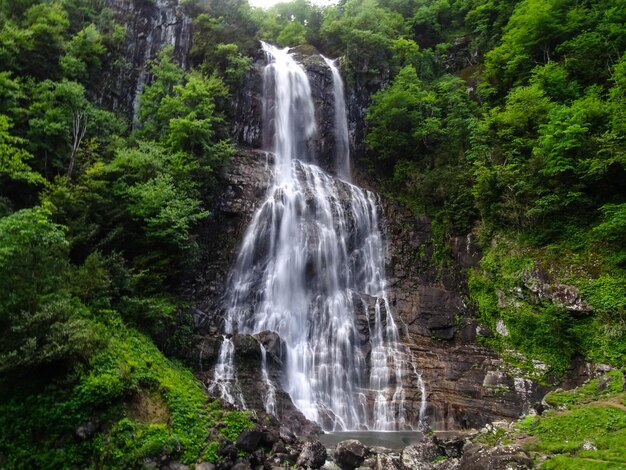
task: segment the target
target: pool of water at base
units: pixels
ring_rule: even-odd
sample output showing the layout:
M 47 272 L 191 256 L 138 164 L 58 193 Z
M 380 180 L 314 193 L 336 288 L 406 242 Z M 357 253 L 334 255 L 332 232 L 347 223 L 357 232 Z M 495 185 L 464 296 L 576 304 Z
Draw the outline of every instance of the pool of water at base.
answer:
M 342 441 L 353 439 L 359 440 L 363 444 L 369 447 L 373 447 L 377 446 L 395 450 L 399 450 L 409 445 L 415 444 L 422 440 L 423 433 L 416 431 L 342 431 L 340 432 L 326 432 L 318 437 L 321 443 L 327 448 L 334 448 L 336 444 Z

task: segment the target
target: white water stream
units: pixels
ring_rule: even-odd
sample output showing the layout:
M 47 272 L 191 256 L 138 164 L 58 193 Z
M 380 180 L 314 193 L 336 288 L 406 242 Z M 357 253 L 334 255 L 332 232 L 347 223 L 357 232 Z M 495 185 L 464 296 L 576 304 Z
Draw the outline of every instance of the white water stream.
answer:
M 350 167 L 347 123 L 341 78 L 333 62 L 325 59 L 333 74 L 338 179 L 316 166 L 309 149 L 316 132 L 315 112 L 308 76 L 289 52 L 264 43 L 267 62 L 264 78 L 265 145 L 275 154 L 273 183 L 248 228 L 230 277 L 226 298 L 226 334 L 254 334 L 267 330 L 279 334 L 286 347 L 284 379 L 280 385 L 291 397 L 294 404 L 307 418 L 320 424 L 326 430 L 400 430 L 417 428 L 423 416 L 425 402 L 423 389 L 419 420 L 409 423 L 406 407 L 406 382 L 409 374 L 414 374 L 420 387 L 424 385 L 415 370 L 409 351 L 401 343 L 386 292 L 385 267 L 386 244 L 383 236 L 379 196 L 349 183 Z M 232 403 L 245 406 L 237 382 L 232 341 L 225 337 L 211 388 Z M 271 381 L 267 370 L 265 349 L 262 348 L 265 411 L 276 413 L 275 386 Z

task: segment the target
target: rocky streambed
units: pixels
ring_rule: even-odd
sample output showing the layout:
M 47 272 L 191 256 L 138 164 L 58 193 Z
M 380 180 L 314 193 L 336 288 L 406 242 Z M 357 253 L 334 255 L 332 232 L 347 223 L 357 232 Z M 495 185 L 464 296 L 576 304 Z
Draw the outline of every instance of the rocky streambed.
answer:
M 266 416 L 256 427 L 242 433 L 235 442 L 221 440 L 217 453 L 220 462 L 216 464 L 206 462 L 197 465 L 195 470 L 286 470 L 290 469 L 355 470 L 440 470 L 527 469 L 535 467 L 529 454 L 517 445 L 494 446 L 473 442 L 477 439 L 497 428 L 493 427 L 477 431 L 435 432 L 425 436 L 418 434 L 420 441 L 400 448 L 392 448 L 374 445 L 366 445 L 358 439 L 346 439 L 331 445 L 325 435 L 312 435 L 305 438 L 298 438 Z M 175 466 L 171 469 L 184 470 L 184 466 Z M 361 433 L 364 440 L 369 438 Z

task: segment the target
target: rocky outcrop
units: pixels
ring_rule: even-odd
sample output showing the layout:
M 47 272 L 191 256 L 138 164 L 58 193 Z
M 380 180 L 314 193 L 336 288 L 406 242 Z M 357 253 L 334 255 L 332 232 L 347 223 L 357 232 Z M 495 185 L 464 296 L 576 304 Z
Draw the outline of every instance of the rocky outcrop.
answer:
M 537 383 L 522 377 L 493 352 L 479 343 L 476 337 L 491 335 L 490 331 L 478 322 L 470 306 L 466 304 L 467 288 L 464 269 L 478 262 L 480 255 L 471 237 L 459 237 L 448 240 L 449 246 L 437 246 L 433 236 L 429 218 L 414 215 L 388 200 L 385 204 L 389 242 L 390 296 L 396 314 L 406 325 L 406 342 L 413 352 L 417 369 L 426 384 L 428 409 L 428 424 L 435 429 L 451 429 L 480 427 L 488 422 L 500 419 L 515 419 L 539 404 L 546 389 Z M 445 249 L 451 253 L 454 261 L 438 266 L 433 260 L 433 253 Z M 420 395 L 415 383 L 409 394 L 417 399 Z
M 178 0 L 107 0 L 107 5 L 113 12 L 115 19 L 126 27 L 125 56 L 129 66 L 119 72 L 118 76 L 114 77 L 115 85 L 111 87 L 111 95 L 102 97 L 105 104 L 112 109 L 133 118 L 137 110 L 137 100 L 145 84 L 149 83 L 149 61 L 156 57 L 158 52 L 166 46 L 173 46 L 174 56 L 183 69 L 187 66 L 187 57 L 191 47 L 192 31 L 192 23 L 190 18 L 186 16 Z
M 463 457 L 460 462 L 460 468 L 467 470 L 513 470 L 530 469 L 534 468 L 534 464 L 529 454 L 518 446 L 512 445 L 491 447 L 475 444 L 471 444 L 464 449 Z
M 205 224 L 202 231 L 200 241 L 205 247 L 210 247 L 200 265 L 204 267 L 198 272 L 188 288 L 188 296 L 197 300 L 192 311 L 196 331 L 202 334 L 216 334 L 223 331 L 221 305 L 221 298 L 224 292 L 230 269 L 234 262 L 239 246 L 255 210 L 264 196 L 271 181 L 272 154 L 258 150 L 240 149 L 220 181 L 223 191 L 212 211 L 211 217 Z

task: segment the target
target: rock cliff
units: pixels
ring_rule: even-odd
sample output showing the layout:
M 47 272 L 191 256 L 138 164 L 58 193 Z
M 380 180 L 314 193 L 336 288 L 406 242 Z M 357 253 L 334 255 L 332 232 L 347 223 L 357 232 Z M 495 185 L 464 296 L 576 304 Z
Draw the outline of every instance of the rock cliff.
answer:
M 116 85 L 110 89 L 118 91 L 103 97 L 103 101 L 112 109 L 133 118 L 137 110 L 137 100 L 144 85 L 150 82 L 149 64 L 164 47 L 170 46 L 174 47 L 174 56 L 181 67 L 186 67 L 188 54 L 191 47 L 192 31 L 192 20 L 185 14 L 178 0 L 107 0 L 107 5 L 113 12 L 115 18 L 126 27 L 125 57 L 128 62 L 126 67 L 113 79 Z

